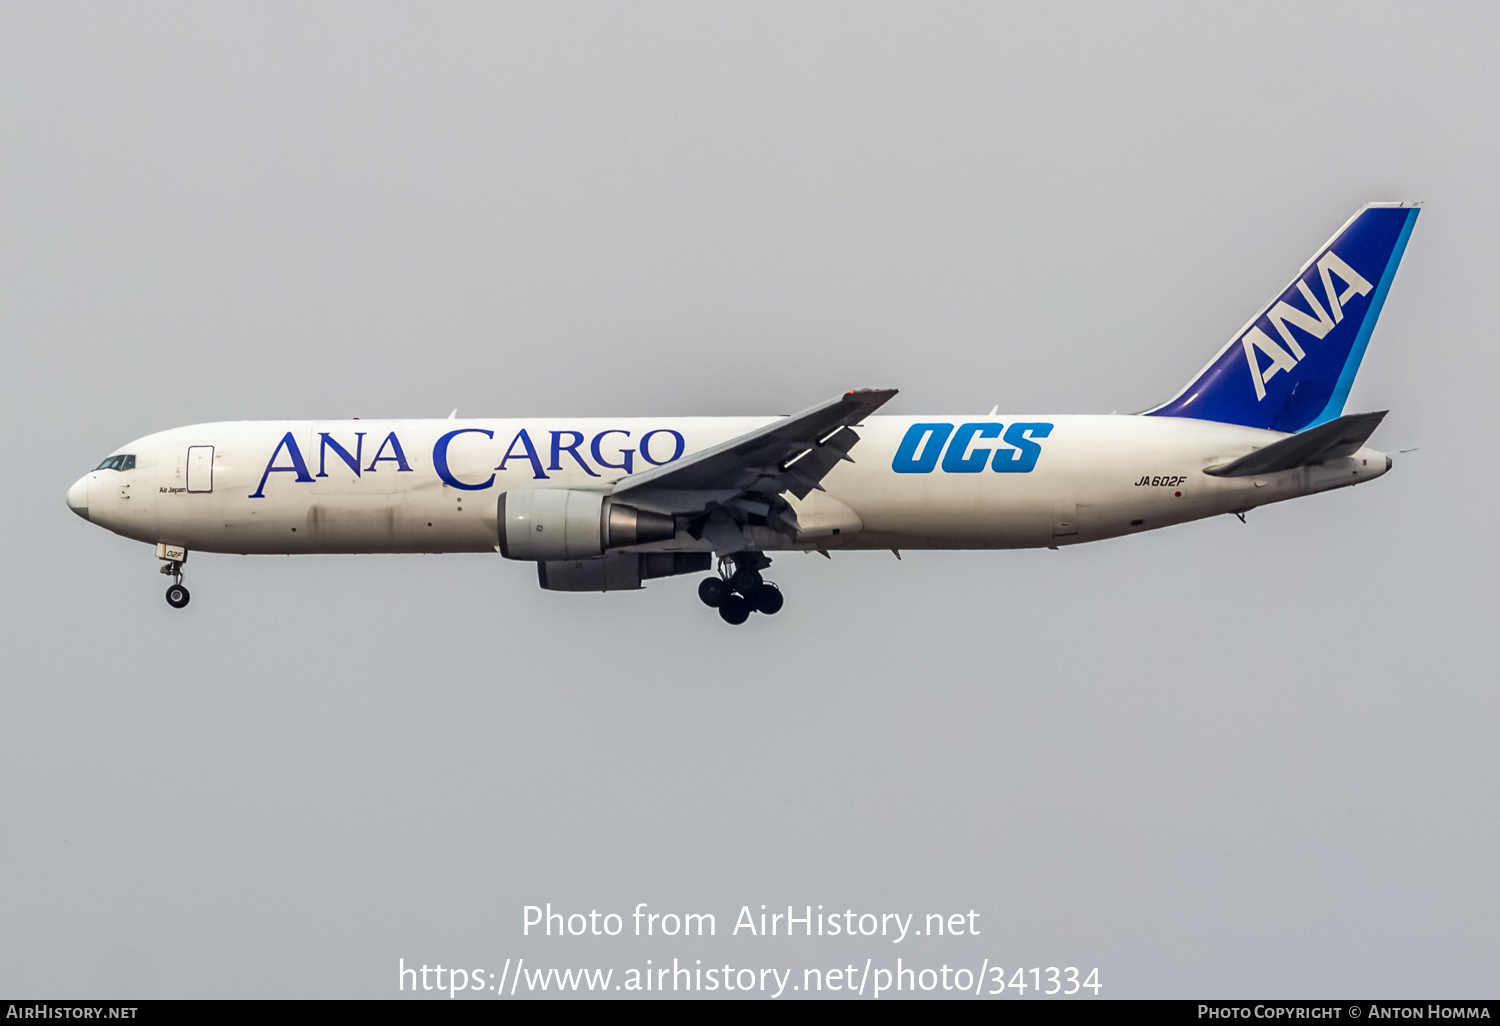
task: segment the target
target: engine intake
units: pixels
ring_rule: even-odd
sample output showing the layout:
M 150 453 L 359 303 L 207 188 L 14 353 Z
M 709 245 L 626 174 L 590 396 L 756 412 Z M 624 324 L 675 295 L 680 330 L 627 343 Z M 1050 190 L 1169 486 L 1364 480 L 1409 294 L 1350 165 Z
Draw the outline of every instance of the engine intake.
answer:
M 606 550 L 670 540 L 676 535 L 673 517 L 614 502 L 600 493 L 569 489 L 535 489 L 499 495 L 497 512 L 499 548 L 505 558 L 527 561 L 549 561 L 585 559 L 602 555 Z

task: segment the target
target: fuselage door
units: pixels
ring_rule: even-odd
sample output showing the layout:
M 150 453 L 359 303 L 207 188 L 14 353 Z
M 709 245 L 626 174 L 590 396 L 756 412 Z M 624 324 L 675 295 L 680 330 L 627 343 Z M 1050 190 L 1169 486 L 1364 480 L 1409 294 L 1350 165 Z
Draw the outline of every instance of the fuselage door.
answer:
M 212 493 L 213 479 L 214 446 L 189 446 L 187 457 L 186 490 L 189 493 Z

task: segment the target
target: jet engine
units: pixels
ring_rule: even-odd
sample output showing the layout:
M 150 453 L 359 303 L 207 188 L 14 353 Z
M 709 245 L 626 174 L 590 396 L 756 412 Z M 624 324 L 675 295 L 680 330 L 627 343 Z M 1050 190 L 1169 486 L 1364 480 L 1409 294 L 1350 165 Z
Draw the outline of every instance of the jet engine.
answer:
M 670 540 L 676 535 L 673 517 L 615 502 L 601 493 L 570 489 L 535 489 L 501 494 L 497 504 L 498 540 L 501 554 L 510 559 L 539 562 L 586 559 L 599 556 L 609 549 Z

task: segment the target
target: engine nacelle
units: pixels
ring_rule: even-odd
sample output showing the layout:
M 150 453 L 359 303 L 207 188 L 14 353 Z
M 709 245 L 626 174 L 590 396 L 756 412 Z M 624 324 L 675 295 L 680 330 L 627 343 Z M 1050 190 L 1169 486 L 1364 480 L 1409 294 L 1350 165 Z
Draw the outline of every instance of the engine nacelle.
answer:
M 601 493 L 570 489 L 534 489 L 500 494 L 497 515 L 500 554 L 511 559 L 540 562 L 587 559 L 601 555 L 607 550 L 675 538 L 675 524 L 672 516 L 638 509 L 612 500 Z

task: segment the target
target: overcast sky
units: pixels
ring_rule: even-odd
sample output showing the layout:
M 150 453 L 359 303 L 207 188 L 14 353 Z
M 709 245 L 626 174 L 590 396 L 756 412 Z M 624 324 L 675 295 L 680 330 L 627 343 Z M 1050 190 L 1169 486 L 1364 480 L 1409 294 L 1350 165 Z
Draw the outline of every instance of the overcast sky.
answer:
M 645 959 L 801 969 L 850 963 L 1098 967 L 1104 996 L 1495 996 L 1500 977 L 1494 476 L 1500 66 L 1494 5 L 526 4 L 0 3 L 0 409 L 7 449 L 0 611 L 0 994 L 18 997 L 392 996 L 405 964 L 643 967 Z M 1372 444 L 1411 452 L 1380 482 L 1255 512 L 1062 551 L 779 556 L 772 572 L 787 608 L 733 630 L 697 603 L 689 577 L 609 596 L 542 593 L 531 570 L 491 556 L 192 557 L 188 610 L 167 608 L 153 552 L 74 518 L 64 491 L 112 449 L 151 431 L 223 418 L 782 414 L 857 386 L 899 387 L 891 413 L 1131 413 L 1171 396 L 1362 202 L 1385 199 L 1427 202 L 1347 408 L 1391 411 Z M 784 940 L 727 936 L 741 905 L 883 913 L 980 912 L 978 938 Z M 523 905 L 713 913 L 719 936 L 701 941 L 522 938 Z

